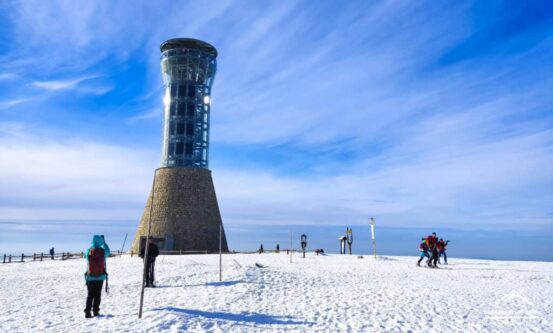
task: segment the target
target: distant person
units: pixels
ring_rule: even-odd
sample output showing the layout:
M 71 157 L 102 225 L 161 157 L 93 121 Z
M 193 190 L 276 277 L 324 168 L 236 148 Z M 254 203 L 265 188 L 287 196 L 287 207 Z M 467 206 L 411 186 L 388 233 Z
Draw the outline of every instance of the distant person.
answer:
M 441 237 L 437 243 L 438 258 L 438 262 L 440 262 L 441 257 L 444 256 L 444 264 L 448 265 L 447 264 L 447 261 L 446 248 L 450 240 L 444 241 Z
M 276 253 L 279 253 L 280 249 L 279 244 L 277 244 L 276 247 Z
M 428 264 L 429 267 L 437 268 L 438 255 L 437 246 L 437 242 L 438 240 L 435 232 L 434 231 L 431 235 L 426 238 L 426 243 L 431 254 Z
M 55 255 L 54 247 L 53 247 L 49 250 L 49 254 L 50 254 L 52 260 L 54 260 L 54 253 Z
M 99 315 L 103 282 L 107 279 L 106 264 L 106 259 L 110 254 L 109 246 L 105 242 L 104 237 L 99 235 L 94 235 L 91 244 L 90 248 L 86 250 L 85 258 L 87 261 L 87 269 L 85 275 L 86 284 L 88 292 L 86 301 L 85 314 L 85 318 L 91 318 L 91 311 L 92 309 L 94 317 Z
M 159 254 L 159 249 L 155 243 L 153 238 L 151 236 L 148 240 L 148 257 L 146 262 L 145 283 L 145 287 L 155 287 L 154 281 L 155 273 L 154 275 L 155 263 L 156 258 Z M 140 252 L 139 256 L 144 259 L 145 253 L 145 246 Z
M 260 254 L 264 252 L 263 244 L 261 244 L 259 250 L 258 249 L 259 253 Z
M 428 247 L 426 243 L 426 238 L 423 238 L 422 241 L 419 246 L 420 256 L 420 258 L 417 263 L 417 266 L 420 266 L 421 261 L 426 257 L 429 261 L 430 257 L 430 256 L 428 253 Z

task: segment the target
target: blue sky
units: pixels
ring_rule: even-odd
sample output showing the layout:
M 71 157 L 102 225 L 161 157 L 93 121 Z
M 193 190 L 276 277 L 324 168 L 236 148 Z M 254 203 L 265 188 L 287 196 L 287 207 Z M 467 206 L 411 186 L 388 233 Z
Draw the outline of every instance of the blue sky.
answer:
M 174 37 L 192 37 L 208 41 L 219 50 L 218 71 L 213 88 L 210 163 L 225 225 L 366 225 L 368 217 L 375 216 L 381 226 L 400 228 L 450 228 L 462 230 L 525 230 L 553 232 L 553 7 L 546 1 L 262 1 L 118 1 L 2 1 L 0 9 L 0 220 L 118 220 L 139 221 L 155 169 L 159 165 L 161 140 L 162 86 L 159 64 L 159 43 Z

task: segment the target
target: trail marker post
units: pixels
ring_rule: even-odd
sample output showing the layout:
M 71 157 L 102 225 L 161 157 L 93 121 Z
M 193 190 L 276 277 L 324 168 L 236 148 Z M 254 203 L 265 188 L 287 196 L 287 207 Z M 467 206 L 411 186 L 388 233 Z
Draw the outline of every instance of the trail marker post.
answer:
M 371 231 L 372 245 L 374 259 L 376 259 L 376 251 L 375 234 L 375 221 L 374 217 L 371 217 L 370 220 Z

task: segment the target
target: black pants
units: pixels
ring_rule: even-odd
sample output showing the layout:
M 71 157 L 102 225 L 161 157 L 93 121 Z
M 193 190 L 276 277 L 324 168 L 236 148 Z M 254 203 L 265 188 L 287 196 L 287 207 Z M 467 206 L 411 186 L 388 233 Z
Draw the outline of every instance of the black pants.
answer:
M 101 296 L 103 284 L 103 281 L 89 281 L 85 284 L 87 285 L 88 294 L 87 296 L 85 312 L 90 312 L 92 308 L 93 314 L 98 314 L 101 301 Z
M 155 264 L 155 260 L 148 260 L 147 265 L 146 274 L 145 278 L 146 286 L 152 286 L 154 282 L 154 274 Z
M 439 256 L 438 252 L 436 248 L 434 248 L 431 253 L 432 253 L 431 257 L 428 262 L 428 263 L 429 266 L 434 265 L 432 266 L 437 266 L 437 262 L 439 258 Z

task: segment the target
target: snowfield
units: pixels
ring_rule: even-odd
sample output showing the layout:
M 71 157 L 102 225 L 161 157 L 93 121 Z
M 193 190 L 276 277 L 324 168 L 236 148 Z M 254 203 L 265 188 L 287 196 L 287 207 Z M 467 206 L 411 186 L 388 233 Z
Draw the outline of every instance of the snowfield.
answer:
M 138 319 L 142 261 L 128 256 L 109 258 L 108 263 L 110 294 L 103 294 L 101 310 L 102 317 L 85 320 L 83 311 L 86 293 L 83 276 L 85 260 L 52 261 L 0 264 L 0 332 L 287 332 L 553 332 L 553 263 L 474 260 L 450 258 L 450 265 L 439 269 L 419 268 L 415 266 L 417 257 L 380 257 L 376 261 L 370 256 L 360 259 L 353 255 L 337 255 L 319 256 L 308 254 L 306 260 L 294 253 L 293 264 L 285 253 L 277 254 L 231 254 L 223 256 L 223 282 L 219 282 L 218 255 L 160 256 L 156 264 L 157 288 L 145 290 L 143 319 Z M 265 268 L 256 267 L 255 263 L 263 264 Z

